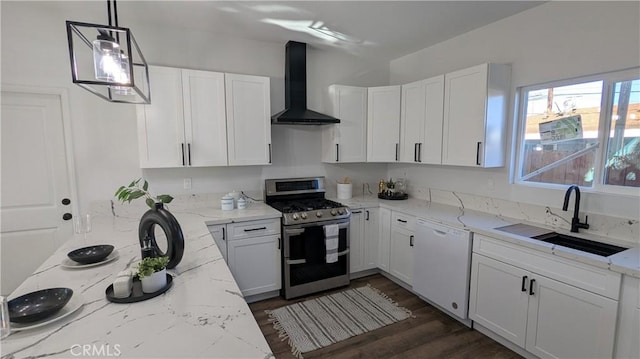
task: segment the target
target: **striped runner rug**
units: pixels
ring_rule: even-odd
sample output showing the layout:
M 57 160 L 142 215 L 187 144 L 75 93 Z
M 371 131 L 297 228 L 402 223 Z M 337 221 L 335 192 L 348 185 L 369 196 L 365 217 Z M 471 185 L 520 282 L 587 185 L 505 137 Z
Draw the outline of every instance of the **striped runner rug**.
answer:
M 266 312 L 282 340 L 287 340 L 295 356 L 302 359 L 302 353 L 315 350 L 363 333 L 409 318 L 413 314 L 407 309 L 399 306 L 392 300 L 378 290 L 369 286 L 365 286 L 293 304 Z

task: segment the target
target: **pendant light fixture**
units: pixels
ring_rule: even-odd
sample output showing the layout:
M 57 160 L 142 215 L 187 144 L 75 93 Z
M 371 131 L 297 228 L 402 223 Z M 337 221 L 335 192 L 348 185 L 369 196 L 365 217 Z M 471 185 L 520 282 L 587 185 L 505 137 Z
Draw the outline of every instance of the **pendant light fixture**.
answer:
M 73 82 L 107 101 L 119 103 L 150 104 L 151 100 L 147 63 L 130 29 L 118 26 L 118 20 L 116 0 L 107 0 L 108 25 L 103 25 L 71 21 L 66 21 L 67 34 L 72 77 Z

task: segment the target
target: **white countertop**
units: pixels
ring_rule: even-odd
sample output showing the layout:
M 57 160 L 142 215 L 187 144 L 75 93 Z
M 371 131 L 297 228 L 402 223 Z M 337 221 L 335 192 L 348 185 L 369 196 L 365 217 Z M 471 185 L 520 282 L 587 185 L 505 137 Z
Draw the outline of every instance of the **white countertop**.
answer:
M 604 257 L 584 252 L 497 230 L 495 228 L 518 223 L 524 223 L 569 235 L 606 243 L 628 247 L 628 245 L 605 237 L 580 233 L 570 233 L 566 231 L 550 228 L 544 224 L 471 210 L 460 207 L 443 204 L 412 198 L 405 200 L 381 200 L 374 196 L 357 196 L 350 199 L 333 199 L 354 209 L 381 207 L 404 213 L 445 225 L 469 230 L 473 232 L 510 242 L 555 255 L 640 278 L 640 247 L 635 247 L 608 257 Z
M 92 229 L 86 241 L 80 236 L 74 237 L 60 248 L 13 293 L 12 297 L 43 288 L 62 286 L 71 288 L 84 298 L 85 305 L 72 315 L 41 328 L 13 333 L 1 343 L 2 358 L 47 357 L 72 357 L 81 350 L 77 346 L 90 345 L 103 351 L 101 356 L 113 355 L 118 350 L 120 357 L 131 358 L 269 358 L 273 355 L 253 316 L 205 224 L 219 224 L 258 219 L 276 218 L 282 216 L 279 212 L 261 203 L 254 203 L 245 210 L 224 211 L 205 204 L 170 204 L 169 209 L 181 225 L 185 240 L 185 250 L 183 258 L 176 268 L 168 270 L 174 277 L 172 288 L 162 295 L 143 302 L 128 304 L 110 303 L 105 297 L 105 290 L 114 280 L 117 272 L 133 267 L 140 258 L 140 247 L 138 241 L 138 224 L 144 207 L 116 205 L 114 211 L 118 216 L 113 215 L 108 205 L 92 212 Z M 118 252 L 120 259 L 104 265 L 83 269 L 65 269 L 60 265 L 70 250 L 92 244 L 113 244 Z

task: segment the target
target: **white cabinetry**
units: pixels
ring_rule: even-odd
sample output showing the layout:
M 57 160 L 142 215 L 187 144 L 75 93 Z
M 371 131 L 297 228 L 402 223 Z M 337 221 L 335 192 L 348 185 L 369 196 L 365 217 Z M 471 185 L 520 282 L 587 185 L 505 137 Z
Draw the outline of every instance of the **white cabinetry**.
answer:
M 347 162 L 366 162 L 367 148 L 367 88 L 336 85 L 330 85 L 329 92 L 332 106 L 331 115 L 341 120 L 340 123 L 334 125 L 324 126 L 322 134 L 323 140 L 323 148 L 322 161 L 330 163 Z
M 378 226 L 379 230 L 378 237 L 378 254 L 377 265 L 382 271 L 389 272 L 390 251 L 391 235 L 391 210 L 384 208 L 378 208 L 379 214 L 378 218 L 379 222 Z
M 379 212 L 378 208 L 371 208 L 369 209 L 357 209 L 351 211 L 350 228 L 349 241 L 350 239 L 350 272 L 353 273 L 376 268 L 378 259 L 379 223 Z
M 279 290 L 281 286 L 281 260 L 280 219 L 269 219 L 255 221 L 239 222 L 225 225 L 209 226 L 209 230 L 223 255 L 236 281 L 244 296 L 250 296 Z
M 402 85 L 401 108 L 401 140 L 400 161 L 433 164 L 441 164 L 443 113 L 444 83 L 444 74 L 433 78 Z
M 413 254 L 415 222 L 415 217 L 401 213 L 396 212 L 392 212 L 391 225 L 390 256 L 389 269 L 389 273 L 411 286 L 413 275 Z
M 606 270 L 554 258 L 550 255 L 508 244 L 476 234 L 474 242 L 469 313 L 474 321 L 541 358 L 557 358 L 612 357 L 620 281 L 620 275 Z M 549 273 L 560 273 L 555 277 L 540 274 L 545 271 Z M 593 293 L 583 288 L 596 288 Z
M 622 278 L 622 285 L 617 335 L 616 343 L 615 358 L 623 359 L 624 358 L 640 358 L 640 343 L 638 339 L 640 336 L 640 279 L 626 275 Z
M 383 87 L 374 87 L 368 88 L 367 115 L 367 162 L 395 162 L 399 160 L 400 113 L 400 104 L 401 90 L 400 86 L 387 86 Z
M 227 164 L 224 80 L 224 74 L 220 73 L 150 66 L 150 83 L 154 101 L 149 105 L 137 106 L 140 164 L 142 168 L 152 168 L 194 166 L 218 166 Z
M 445 80 L 443 138 L 442 155 L 442 164 L 452 165 L 484 167 L 499 167 L 504 166 L 506 149 L 506 117 L 509 89 L 510 66 L 499 64 L 483 64 L 474 67 L 446 74 Z
M 229 165 L 262 165 L 271 163 L 270 85 L 268 77 L 230 74 L 225 75 L 228 152 Z

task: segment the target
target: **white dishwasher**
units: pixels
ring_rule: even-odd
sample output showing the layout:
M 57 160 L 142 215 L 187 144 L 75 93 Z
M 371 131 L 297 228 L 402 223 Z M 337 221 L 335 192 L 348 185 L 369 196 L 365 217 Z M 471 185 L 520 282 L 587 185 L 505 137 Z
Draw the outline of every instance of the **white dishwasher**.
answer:
M 456 229 L 423 219 L 417 219 L 415 236 L 413 290 L 430 301 L 459 318 L 464 320 L 468 319 L 469 286 L 471 255 L 471 232 L 467 230 Z

